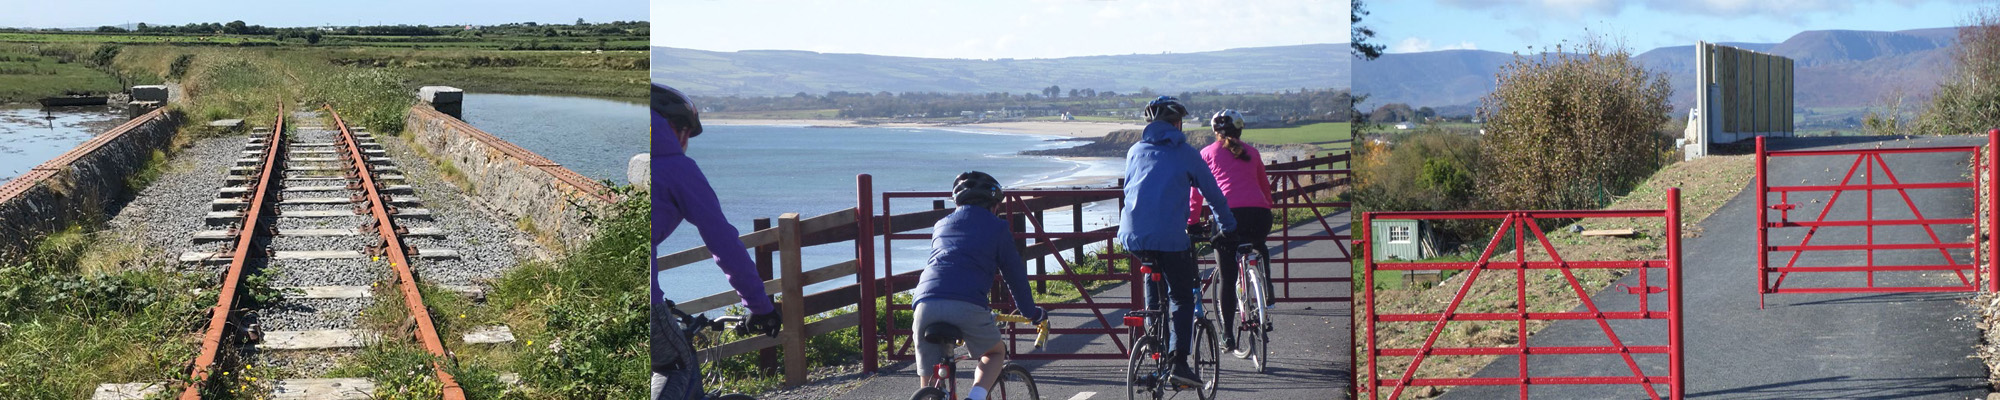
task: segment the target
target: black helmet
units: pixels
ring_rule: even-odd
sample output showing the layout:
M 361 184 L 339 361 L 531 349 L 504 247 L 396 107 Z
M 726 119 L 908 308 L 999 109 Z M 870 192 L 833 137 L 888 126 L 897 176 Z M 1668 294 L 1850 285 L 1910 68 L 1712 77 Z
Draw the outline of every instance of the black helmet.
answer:
M 962 173 L 955 178 L 952 193 L 953 200 L 960 205 L 970 205 L 985 206 L 1000 202 L 1002 198 L 1002 188 L 996 179 L 990 175 L 980 171 L 970 171 Z
M 1145 119 L 1149 122 L 1163 119 L 1173 121 L 1182 120 L 1188 113 L 1187 109 L 1174 98 L 1169 96 L 1159 96 L 1158 98 L 1148 103 L 1144 112 Z
M 656 83 L 651 87 L 651 108 L 654 113 L 669 120 L 676 125 L 676 129 L 684 129 L 689 137 L 695 137 L 702 133 L 702 128 L 698 115 L 699 111 L 692 103 L 689 97 L 676 89 Z

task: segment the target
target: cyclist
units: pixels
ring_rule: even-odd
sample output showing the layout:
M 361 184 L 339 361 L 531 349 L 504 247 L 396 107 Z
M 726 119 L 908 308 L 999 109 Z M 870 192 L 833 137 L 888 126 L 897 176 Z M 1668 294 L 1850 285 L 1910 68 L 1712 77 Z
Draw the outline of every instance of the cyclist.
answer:
M 1237 228 L 1231 234 L 1239 243 L 1248 243 L 1261 252 L 1269 254 L 1265 241 L 1270 233 L 1273 216 L 1270 198 L 1271 189 L 1267 172 L 1258 151 L 1240 139 L 1246 122 L 1241 114 L 1231 108 L 1215 113 L 1211 120 L 1212 131 L 1217 135 L 1215 142 L 1201 150 L 1201 157 L 1216 180 L 1230 207 L 1230 212 L 1237 220 Z M 1222 281 L 1220 299 L 1235 299 L 1239 272 L 1237 246 L 1227 243 L 1220 243 L 1217 248 Z M 1190 194 L 1189 233 L 1201 232 L 1198 214 L 1203 203 L 1201 198 Z M 1236 301 L 1219 301 L 1222 309 L 1225 333 L 1235 328 Z M 1223 335 L 1225 339 L 1224 347 L 1236 350 L 1235 335 Z M 1267 281 L 1265 292 L 1268 299 L 1271 292 Z
M 996 179 L 983 172 L 969 171 L 954 178 L 952 196 L 958 208 L 934 225 L 931 256 L 916 288 L 912 331 L 922 332 L 926 326 L 936 323 L 952 324 L 962 331 L 962 339 L 968 351 L 981 352 L 980 363 L 975 373 L 976 385 L 968 392 L 970 400 L 982 400 L 995 382 L 1005 361 L 1006 353 L 999 328 L 989 307 L 988 293 L 996 274 L 1003 276 L 1019 314 L 1039 324 L 1046 319 L 1046 312 L 1036 305 L 1029 288 L 1024 261 L 1018 252 L 1009 225 L 993 211 L 1002 200 L 1002 189 Z M 920 364 L 947 356 L 953 350 L 947 345 L 919 341 L 916 350 L 921 387 L 931 387 L 936 379 L 952 379 L 933 375 L 937 372 Z
M 690 140 L 702 132 L 697 110 L 683 93 L 655 83 L 652 87 L 652 153 L 660 156 L 651 165 L 654 191 L 651 238 L 656 255 L 659 246 L 684 219 L 694 224 L 717 263 L 752 315 L 744 324 L 738 326 L 738 331 L 774 335 L 779 328 L 780 318 L 736 230 L 722 214 L 717 196 L 694 161 L 684 154 Z M 666 300 L 657 275 L 649 273 L 651 290 L 650 330 L 651 337 L 652 399 L 701 399 L 699 363 L 670 310 L 672 304 Z
M 1228 208 L 1228 202 L 1198 152 L 1186 143 L 1186 136 L 1181 127 L 1189 111 L 1172 97 L 1161 96 L 1147 104 L 1144 114 L 1148 122 L 1141 140 L 1128 149 L 1124 193 L 1127 202 L 1122 212 L 1118 236 L 1119 243 L 1141 259 L 1154 261 L 1154 268 L 1164 275 L 1172 305 L 1173 381 L 1177 384 L 1198 387 L 1204 385 L 1186 363 L 1191 345 L 1198 278 L 1189 238 L 1182 222 L 1188 219 L 1187 198 L 1192 187 L 1212 203 L 1210 208 L 1224 232 L 1235 231 L 1236 222 Z

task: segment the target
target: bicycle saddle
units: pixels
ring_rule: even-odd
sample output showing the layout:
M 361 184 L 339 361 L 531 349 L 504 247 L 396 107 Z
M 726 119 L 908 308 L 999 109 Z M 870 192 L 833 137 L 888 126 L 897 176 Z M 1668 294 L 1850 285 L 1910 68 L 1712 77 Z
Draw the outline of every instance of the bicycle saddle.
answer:
M 941 322 L 937 322 L 925 326 L 921 329 L 920 336 L 925 342 L 936 344 L 949 345 L 955 345 L 962 339 L 963 333 L 960 328 L 952 324 Z

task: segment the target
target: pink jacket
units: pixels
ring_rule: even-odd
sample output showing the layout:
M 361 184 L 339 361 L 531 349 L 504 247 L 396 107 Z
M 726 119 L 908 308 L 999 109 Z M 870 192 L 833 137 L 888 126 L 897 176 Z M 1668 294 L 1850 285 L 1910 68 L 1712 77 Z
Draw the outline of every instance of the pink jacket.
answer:
M 1202 149 L 1200 153 L 1223 192 L 1229 206 L 1236 208 L 1250 207 L 1271 208 L 1271 189 L 1268 176 L 1260 155 L 1256 149 L 1246 144 L 1245 151 L 1250 160 L 1239 160 L 1218 141 Z M 1191 194 L 1189 225 L 1199 222 L 1203 205 L 1202 197 Z

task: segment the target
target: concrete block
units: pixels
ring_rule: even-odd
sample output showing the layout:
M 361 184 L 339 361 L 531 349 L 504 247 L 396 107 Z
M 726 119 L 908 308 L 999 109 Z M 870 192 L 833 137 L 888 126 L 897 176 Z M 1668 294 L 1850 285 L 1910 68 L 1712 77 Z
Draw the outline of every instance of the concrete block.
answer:
M 132 101 L 164 102 L 169 100 L 169 88 L 164 85 L 142 85 L 130 87 Z
M 103 384 L 96 388 L 91 399 L 96 400 L 140 400 L 148 398 L 163 391 L 166 387 L 165 383 L 153 382 L 142 382 L 140 383 Z
M 419 96 L 424 102 L 435 104 L 458 103 L 462 103 L 463 97 L 463 91 L 458 88 L 447 86 L 424 86 L 419 89 Z
M 370 380 L 362 378 L 336 378 L 332 379 L 288 379 L 276 381 L 270 398 L 288 400 L 364 400 L 374 398 L 374 383 Z
M 515 341 L 515 337 L 511 332 L 510 328 L 504 325 L 497 325 L 493 326 L 487 326 L 475 327 L 469 333 L 464 334 L 462 340 L 468 344 L 490 344 L 509 343 Z
M 308 331 L 273 331 L 265 332 L 262 343 L 256 345 L 257 349 L 274 350 L 318 350 L 352 348 L 359 348 L 378 338 L 373 332 L 354 330 L 310 330 Z
M 642 153 L 632 157 L 628 162 L 628 181 L 633 185 L 643 189 L 648 189 L 650 185 L 650 153 Z

